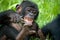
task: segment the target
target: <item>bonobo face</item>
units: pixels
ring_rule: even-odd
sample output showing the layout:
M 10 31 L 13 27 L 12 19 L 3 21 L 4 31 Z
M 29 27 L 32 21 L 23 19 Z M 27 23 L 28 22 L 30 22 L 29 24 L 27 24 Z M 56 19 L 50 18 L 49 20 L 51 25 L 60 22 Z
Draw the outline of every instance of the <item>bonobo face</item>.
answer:
M 30 20 L 34 20 L 34 19 L 37 14 L 36 9 L 31 7 L 26 7 L 25 10 L 25 16 L 24 17 L 29 19 Z
M 24 19 L 27 23 L 32 25 L 32 21 L 33 22 L 35 17 L 37 14 L 36 9 L 31 7 L 26 7 L 25 10 L 25 14 Z

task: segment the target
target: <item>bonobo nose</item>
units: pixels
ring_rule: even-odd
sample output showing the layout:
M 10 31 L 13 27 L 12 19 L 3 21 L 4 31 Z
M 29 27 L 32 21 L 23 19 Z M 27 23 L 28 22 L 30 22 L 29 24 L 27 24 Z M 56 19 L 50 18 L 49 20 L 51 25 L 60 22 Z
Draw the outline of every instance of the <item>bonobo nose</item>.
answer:
M 33 16 L 33 13 L 30 12 L 29 15 L 32 16 Z

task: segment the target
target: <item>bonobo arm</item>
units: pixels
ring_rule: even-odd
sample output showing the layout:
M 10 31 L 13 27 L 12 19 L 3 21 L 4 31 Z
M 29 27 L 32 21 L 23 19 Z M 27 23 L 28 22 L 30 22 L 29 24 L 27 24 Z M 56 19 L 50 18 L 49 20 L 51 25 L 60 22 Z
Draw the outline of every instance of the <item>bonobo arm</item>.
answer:
M 47 26 L 44 26 L 41 30 L 43 33 L 46 39 L 47 34 L 48 36 L 49 30 Z
M 41 30 L 40 28 L 38 31 L 38 34 L 41 40 L 45 40 L 45 37 L 42 31 Z
M 42 40 L 45 40 L 45 36 L 43 34 L 41 30 L 36 22 L 33 23 L 33 26 L 32 30 L 33 28 L 36 32 L 37 36 L 38 37 Z
M 7 37 L 8 38 L 14 40 L 15 40 L 17 35 L 19 32 L 14 28 L 10 26 L 5 25 L 5 27 L 4 25 L 2 31 Z
M 0 12 L 0 24 L 5 24 L 9 22 L 10 21 L 15 22 L 19 22 L 20 20 L 20 15 L 14 11 L 12 10 L 5 10 L 7 11 Z
M 15 40 L 20 40 L 18 39 L 23 40 L 26 35 L 36 33 L 32 30 L 29 31 L 28 27 L 24 27 L 21 31 L 22 32 L 19 32 L 14 28 L 12 26 L 4 25 L 2 29 L 2 32 L 6 35 L 8 39 Z M 20 35 L 20 36 L 19 37 L 19 35 Z
M 24 40 L 24 38 L 28 35 L 36 33 L 36 31 L 34 30 L 29 30 L 29 25 L 24 25 L 23 29 L 21 31 L 18 35 L 16 39 L 17 40 Z
M 0 40 L 3 40 L 7 38 L 5 37 L 3 32 L 1 31 L 3 31 L 1 26 L 0 29 Z

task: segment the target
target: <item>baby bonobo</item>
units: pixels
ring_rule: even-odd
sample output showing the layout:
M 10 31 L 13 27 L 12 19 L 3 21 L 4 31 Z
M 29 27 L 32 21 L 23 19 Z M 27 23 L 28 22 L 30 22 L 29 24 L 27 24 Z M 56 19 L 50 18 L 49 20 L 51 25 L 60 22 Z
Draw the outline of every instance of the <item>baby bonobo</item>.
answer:
M 25 20 L 23 21 L 27 21 L 24 23 L 28 24 L 32 24 L 31 25 L 29 29 L 31 30 L 35 30 L 36 32 L 36 33 L 32 35 L 28 35 L 26 38 L 28 39 L 26 40 L 29 40 L 31 36 L 37 37 L 42 39 L 40 40 L 44 40 L 45 39 L 42 32 L 41 31 L 38 27 L 38 24 L 34 21 L 36 20 L 39 13 L 38 8 L 36 4 L 30 1 L 23 1 L 21 4 L 16 6 L 18 14 L 22 16 L 21 17 Z

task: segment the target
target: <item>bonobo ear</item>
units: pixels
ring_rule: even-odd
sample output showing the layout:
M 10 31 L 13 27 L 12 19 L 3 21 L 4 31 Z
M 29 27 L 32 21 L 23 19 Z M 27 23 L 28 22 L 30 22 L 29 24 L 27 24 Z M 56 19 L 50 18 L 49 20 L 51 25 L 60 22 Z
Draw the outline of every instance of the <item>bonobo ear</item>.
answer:
M 17 4 L 16 7 L 17 14 L 18 12 L 20 14 L 22 9 L 21 5 Z
M 17 10 L 20 6 L 18 3 L 16 6 L 16 8 Z

